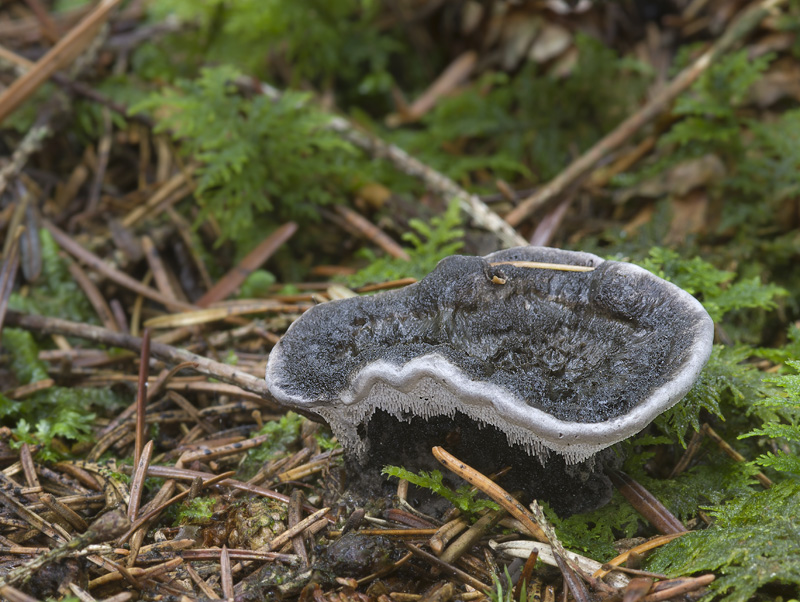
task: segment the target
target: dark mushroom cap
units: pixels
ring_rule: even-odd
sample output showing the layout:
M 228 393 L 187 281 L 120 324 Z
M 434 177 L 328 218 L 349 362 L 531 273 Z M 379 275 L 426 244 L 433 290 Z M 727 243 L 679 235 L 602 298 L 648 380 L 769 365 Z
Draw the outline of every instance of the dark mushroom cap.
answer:
M 595 255 L 538 247 L 520 247 L 481 257 L 454 256 L 443 259 L 424 280 L 399 290 L 329 302 L 312 308 L 295 322 L 270 354 L 266 376 L 270 391 L 280 403 L 316 412 L 328 421 L 345 448 L 363 453 L 356 427 L 380 408 L 401 419 L 410 415 L 424 417 L 461 413 L 505 431 L 509 441 L 540 455 L 551 449 L 577 462 L 636 433 L 686 395 L 711 353 L 714 324 L 699 302 L 686 292 L 633 264 L 603 260 Z M 591 271 L 578 272 L 515 266 L 501 262 L 539 262 L 591 267 Z

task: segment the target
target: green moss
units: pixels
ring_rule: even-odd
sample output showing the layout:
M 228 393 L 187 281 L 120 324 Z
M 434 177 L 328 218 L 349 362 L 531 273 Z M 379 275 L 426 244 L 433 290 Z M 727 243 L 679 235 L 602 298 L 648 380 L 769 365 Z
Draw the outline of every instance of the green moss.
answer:
M 206 525 L 210 523 L 214 513 L 214 509 L 218 500 L 210 497 L 197 497 L 181 504 L 177 512 L 176 519 L 176 525 Z
M 646 566 L 650 570 L 675 576 L 712 571 L 720 576 L 711 586 L 714 596 L 724 602 L 747 602 L 766 584 L 785 585 L 786 596 L 797 595 L 800 584 L 800 546 L 797 541 L 800 530 L 800 483 L 788 481 L 776 485 L 771 489 L 738 497 L 725 504 L 709 509 L 709 513 L 716 519 L 714 525 L 706 530 L 692 532 L 668 544 L 655 552 Z
M 28 295 L 23 295 L 17 292 L 12 293 L 9 300 L 9 308 L 22 312 L 56 317 L 79 322 L 97 323 L 97 318 L 88 300 L 79 286 L 69 272 L 68 261 L 59 255 L 60 249 L 47 230 L 41 229 L 38 233 L 41 248 L 42 264 L 41 276 L 28 290 Z
M 498 510 L 498 505 L 491 500 L 483 499 L 476 499 L 477 492 L 467 485 L 460 487 L 455 491 L 444 484 L 442 472 L 435 470 L 429 472 L 422 470 L 417 474 L 401 467 L 393 466 L 385 466 L 382 470 L 383 474 L 405 480 L 414 485 L 428 489 L 452 503 L 454 507 L 468 514 L 473 515 L 487 509 Z

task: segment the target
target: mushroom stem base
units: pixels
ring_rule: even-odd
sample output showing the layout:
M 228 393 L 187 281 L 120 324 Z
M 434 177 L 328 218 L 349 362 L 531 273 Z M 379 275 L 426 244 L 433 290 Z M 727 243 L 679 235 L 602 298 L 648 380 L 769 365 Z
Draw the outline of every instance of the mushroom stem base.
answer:
M 376 410 L 369 421 L 358 427 L 359 435 L 367 446 L 364 454 L 345 453 L 348 492 L 357 496 L 390 495 L 396 491 L 396 482 L 389 482 L 380 470 L 387 465 L 396 465 L 415 472 L 422 470 L 430 471 L 441 468 L 430 452 L 433 446 L 440 445 L 487 476 L 509 466 L 511 470 L 498 481 L 507 491 L 521 491 L 525 502 L 534 499 L 546 502 L 561 516 L 590 511 L 602 506 L 610 500 L 613 486 L 603 472 L 605 467 L 617 466 L 621 458 L 610 449 L 604 450 L 588 460 L 575 464 L 567 464 L 562 456 L 550 453 L 544 464 L 539 457 L 529 455 L 521 446 L 509 446 L 506 434 L 489 425 L 479 425 L 463 414 L 457 412 L 453 417 L 435 416 L 425 420 L 416 416 L 402 422 L 383 410 Z M 415 488 L 411 501 L 424 512 L 435 515 L 446 508 L 448 502 Z M 456 487 L 464 484 L 452 475 L 445 475 L 446 482 Z

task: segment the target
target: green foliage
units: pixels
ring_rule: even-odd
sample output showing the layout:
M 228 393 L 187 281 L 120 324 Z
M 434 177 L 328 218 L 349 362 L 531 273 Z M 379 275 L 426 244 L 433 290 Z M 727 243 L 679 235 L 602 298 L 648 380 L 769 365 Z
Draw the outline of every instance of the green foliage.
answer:
M 766 395 L 761 373 L 751 364 L 743 363 L 752 354 L 748 348 L 741 346 L 728 347 L 718 345 L 713 348 L 710 359 L 692 388 L 681 402 L 657 418 L 654 423 L 663 432 L 683 445 L 685 436 L 689 428 L 699 431 L 701 411 L 706 411 L 719 417 L 734 415 L 750 408 L 750 404 Z
M 688 428 L 699 429 L 701 412 L 706 411 L 721 417 L 730 413 L 725 410 L 736 408 L 749 410 L 752 402 L 765 397 L 765 388 L 759 371 L 744 362 L 752 355 L 752 350 L 745 346 L 716 346 L 707 365 L 684 400 L 657 418 L 655 424 L 665 433 L 683 443 Z M 776 307 L 776 298 L 788 294 L 784 289 L 772 284 L 762 284 L 758 277 L 737 279 L 734 272 L 721 270 L 697 256 L 688 259 L 682 258 L 676 251 L 655 246 L 639 265 L 670 281 L 698 298 L 715 321 L 719 322 L 732 313 L 755 309 L 768 310 Z
M 268 296 L 271 287 L 276 281 L 275 276 L 270 272 L 261 269 L 257 269 L 250 273 L 242 284 L 239 291 L 238 296 L 243 299 L 252 298 L 264 297 Z
M 575 41 L 580 56 L 571 74 L 563 78 L 537 72 L 538 66 L 529 63 L 513 78 L 495 73 L 486 74 L 468 90 L 441 100 L 423 121 L 427 129 L 403 130 L 395 134 L 395 141 L 432 166 L 463 183 L 485 169 L 497 177 L 514 178 L 522 176 L 533 181 L 545 181 L 556 175 L 575 153 L 586 149 L 620 122 L 639 98 L 646 79 L 630 69 L 630 63 L 619 59 L 614 52 L 597 40 L 578 34 Z M 626 82 L 625 86 L 609 86 L 607 82 L 619 80 L 624 74 Z
M 724 504 L 710 509 L 710 514 L 716 519 L 713 526 L 705 530 L 692 532 L 668 544 L 655 552 L 648 563 L 647 569 L 675 576 L 712 570 L 720 576 L 710 587 L 722 602 L 746 602 L 762 587 L 768 584 L 792 585 L 795 592 L 800 585 L 800 548 L 797 537 L 800 527 L 800 482 L 784 481 L 767 490 L 740 496 Z
M 5 328 L 2 333 L 3 337 L 2 341 L 5 348 L 11 356 L 11 368 L 20 384 L 31 384 L 48 378 L 47 366 L 38 357 L 39 349 L 32 335 L 28 331 L 12 328 Z
M 466 513 L 472 515 L 488 509 L 495 510 L 500 509 L 493 501 L 485 499 L 475 499 L 477 492 L 467 485 L 463 485 L 455 491 L 444 484 L 442 472 L 435 470 L 429 472 L 422 470 L 416 474 L 401 467 L 393 466 L 385 466 L 382 470 L 383 474 L 405 480 L 419 487 L 426 488 L 449 501 L 453 506 Z
M 240 95 L 233 81 L 241 74 L 232 67 L 203 68 L 197 80 L 179 80 L 175 87 L 166 87 L 131 108 L 133 112 L 154 111 L 159 120 L 157 131 L 169 131 L 182 142 L 181 151 L 201 164 L 196 171 L 198 179 L 196 195 L 201 208 L 198 223 L 211 216 L 218 218 L 223 240 L 232 239 L 245 249 L 263 238 L 265 228 L 293 219 L 318 220 L 318 207 L 342 200 L 347 190 L 358 183 L 356 169 L 351 159 L 357 154 L 352 146 L 326 127 L 331 117 L 310 107 L 305 94 L 287 92 L 276 102 L 262 95 L 249 98 Z
M 93 407 L 111 408 L 121 405 L 121 401 L 111 390 L 105 389 L 50 387 L 20 401 L 12 400 L 0 395 L 0 422 L 11 427 L 18 441 L 17 445 L 24 443 L 44 446 L 39 455 L 42 460 L 56 460 L 62 457 L 59 439 L 67 439 L 79 442 L 90 441 L 96 415 L 89 410 Z M 39 349 L 29 332 L 6 327 L 3 331 L 3 345 L 11 357 L 10 366 L 20 384 L 34 383 L 48 378 L 47 367 L 38 358 Z
M 742 436 L 747 437 L 759 436 L 783 441 L 785 447 L 781 451 L 762 454 L 754 463 L 800 477 L 800 414 L 800 361 L 794 360 L 788 360 L 787 365 L 798 373 L 782 375 L 764 380 L 776 385 L 780 389 L 780 394 L 761 400 L 757 403 L 758 407 L 767 408 L 777 415 L 772 420 Z
M 640 516 L 633 508 L 618 492 L 614 491 L 611 501 L 604 506 L 593 511 L 560 519 L 546 504 L 542 504 L 548 519 L 553 525 L 563 545 L 571 550 L 588 553 L 590 557 L 603 562 L 608 561 L 619 554 L 613 544 L 617 539 L 633 537 L 638 527 Z
M 73 321 L 95 323 L 97 319 L 88 300 L 69 272 L 67 260 L 59 257 L 59 248 L 48 231 L 42 228 L 39 233 L 42 261 L 42 273 L 38 281 L 29 290 L 25 296 L 17 292 L 12 293 L 9 300 L 9 307 L 17 311 L 62 318 Z
M 452 200 L 443 215 L 432 217 L 429 225 L 418 219 L 413 219 L 408 223 L 416 231 L 403 233 L 403 239 L 411 243 L 411 247 L 406 249 L 410 257 L 409 261 L 390 257 L 378 258 L 371 251 L 367 250 L 370 265 L 347 278 L 348 283 L 355 287 L 371 282 L 378 282 L 409 277 L 420 279 L 432 271 L 440 260 L 457 252 L 463 244 L 460 240 L 465 232 L 460 228 L 461 220 L 458 200 Z
M 493 572 L 492 575 L 492 588 L 489 593 L 489 598 L 491 602 L 515 602 L 513 582 L 509 574 L 507 566 L 503 566 L 504 574 L 501 576 Z M 526 584 L 522 584 L 520 600 L 527 600 L 527 589 Z
M 216 503 L 216 498 L 206 497 L 197 497 L 181 504 L 178 510 L 175 525 L 182 525 L 189 524 L 196 525 L 204 525 L 209 524 L 213 516 Z
M 773 284 L 762 284 L 758 277 L 734 281 L 737 273 L 717 269 L 711 264 L 699 257 L 684 259 L 676 251 L 661 247 L 653 247 L 647 258 L 639 263 L 642 267 L 670 281 L 699 299 L 714 321 L 718 322 L 728 313 L 734 310 L 757 308 L 768 310 L 776 307 L 776 298 L 788 294 L 786 290 Z
M 147 49 L 150 60 L 149 71 L 163 75 L 174 73 L 178 62 L 183 69 L 196 64 L 229 64 L 260 77 L 268 76 L 266 56 L 282 55 L 282 62 L 291 67 L 290 85 L 310 80 L 323 85 L 335 82 L 343 89 L 358 90 L 361 94 L 388 91 L 393 79 L 387 70 L 389 58 L 403 48 L 395 38 L 373 24 L 381 4 L 373 0 L 305 0 L 301 2 L 287 2 L 280 0 L 240 0 L 233 2 L 214 0 L 199 2 L 192 0 L 162 0 L 147 4 L 153 20 L 162 21 L 170 15 L 196 26 L 167 40 L 166 49 L 159 51 L 155 45 Z M 182 61 L 176 61 L 168 55 L 168 50 L 179 51 Z
M 752 60 L 746 48 L 720 58 L 698 78 L 688 94 L 680 95 L 672 112 L 683 117 L 661 140 L 660 144 L 676 143 L 680 147 L 688 148 L 694 157 L 713 152 L 726 154 L 742 152 L 740 130 L 742 119 L 737 111 L 753 84 L 760 79 L 774 57 L 770 53 Z
M 262 464 L 273 458 L 276 454 L 284 451 L 298 438 L 303 421 L 303 417 L 292 412 L 288 412 L 279 419 L 267 422 L 254 436 L 272 435 L 266 442 L 248 452 L 248 462 Z
M 772 362 L 778 364 L 784 363 L 793 358 L 800 358 L 800 327 L 796 324 L 792 324 L 789 328 L 787 336 L 787 342 L 783 347 L 777 348 L 758 348 L 754 353 L 758 356 L 767 359 Z
M 645 458 L 650 460 L 653 452 L 646 450 L 641 454 L 632 454 L 625 462 L 625 470 L 654 495 L 676 516 L 684 522 L 696 517 L 699 509 L 711 505 L 718 505 L 741 496 L 749 496 L 756 481 L 754 477 L 758 469 L 746 463 L 734 461 L 716 450 L 700 463 L 693 466 L 676 477 L 667 479 L 659 479 L 648 475 L 643 469 Z

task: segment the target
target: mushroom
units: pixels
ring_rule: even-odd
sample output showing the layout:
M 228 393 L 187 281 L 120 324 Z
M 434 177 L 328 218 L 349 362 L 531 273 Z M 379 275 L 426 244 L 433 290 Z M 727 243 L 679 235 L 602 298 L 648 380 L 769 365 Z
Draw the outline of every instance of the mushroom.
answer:
M 402 421 L 464 415 L 481 426 L 490 425 L 502 432 L 510 445 L 519 447 L 544 462 L 551 451 L 563 457 L 565 464 L 575 464 L 636 433 L 687 394 L 711 353 L 714 323 L 698 301 L 680 288 L 631 263 L 604 260 L 592 254 L 539 247 L 518 247 L 481 257 L 453 256 L 445 258 L 423 280 L 399 290 L 333 301 L 316 306 L 294 322 L 270 354 L 266 374 L 269 391 L 282 404 L 317 413 L 328 422 L 345 449 L 363 461 L 372 452 L 363 428 L 379 411 Z

